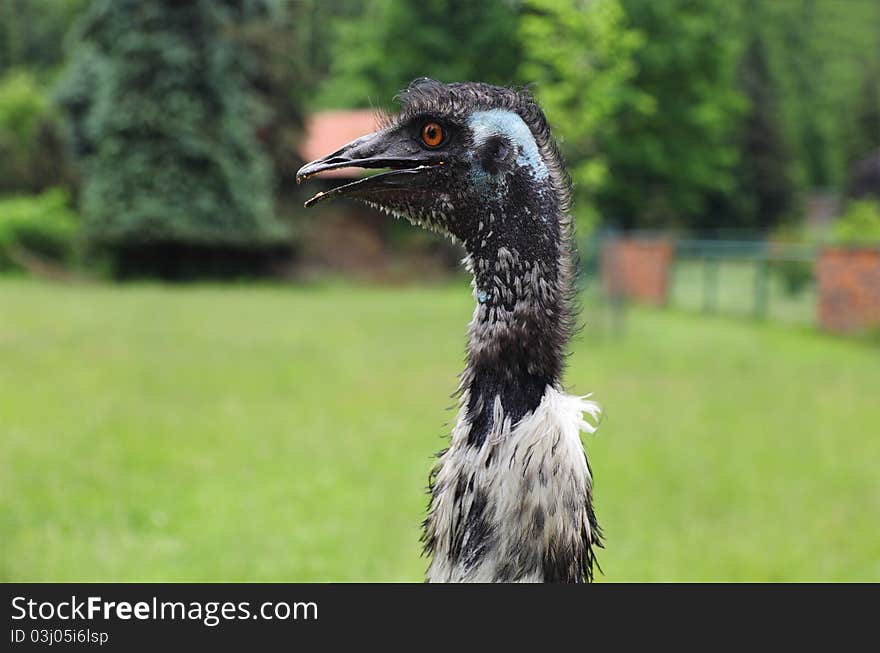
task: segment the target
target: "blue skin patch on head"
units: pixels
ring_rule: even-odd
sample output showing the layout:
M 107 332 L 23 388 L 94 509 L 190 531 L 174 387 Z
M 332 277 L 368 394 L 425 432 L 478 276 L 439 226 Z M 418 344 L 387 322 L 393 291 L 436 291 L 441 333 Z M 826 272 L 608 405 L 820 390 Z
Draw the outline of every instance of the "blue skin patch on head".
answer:
M 476 160 L 472 153 L 468 152 L 466 157 L 471 161 L 469 175 L 473 183 L 482 185 L 488 182 L 491 176 Z
M 478 302 L 482 304 L 487 302 L 489 297 L 488 293 L 484 290 L 480 290 L 477 297 L 478 301 Z
M 511 111 L 500 109 L 474 112 L 469 118 L 467 123 L 473 134 L 477 146 L 493 136 L 503 136 L 516 146 L 517 150 L 516 160 L 518 165 L 530 168 L 533 175 L 537 180 L 544 180 L 549 176 L 549 172 L 541 156 L 531 131 L 519 115 Z

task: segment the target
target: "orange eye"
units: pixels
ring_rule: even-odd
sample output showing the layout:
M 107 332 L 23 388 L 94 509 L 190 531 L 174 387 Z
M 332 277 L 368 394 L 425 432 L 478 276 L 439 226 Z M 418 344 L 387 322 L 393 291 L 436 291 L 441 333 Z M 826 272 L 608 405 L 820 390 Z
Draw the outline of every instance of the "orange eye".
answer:
M 424 144 L 429 147 L 436 147 L 440 145 L 444 138 L 444 133 L 442 128 L 437 122 L 428 122 L 422 127 L 421 134 L 421 138 Z

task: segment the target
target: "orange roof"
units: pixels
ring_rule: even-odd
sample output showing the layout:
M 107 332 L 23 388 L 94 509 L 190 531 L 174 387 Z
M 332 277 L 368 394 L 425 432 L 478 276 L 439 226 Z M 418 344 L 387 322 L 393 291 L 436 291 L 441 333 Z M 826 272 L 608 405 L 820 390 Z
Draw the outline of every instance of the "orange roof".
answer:
M 302 157 L 308 162 L 330 154 L 349 142 L 378 128 L 377 114 L 373 110 L 361 109 L 359 110 L 330 110 L 316 112 L 307 119 L 305 137 L 301 150 Z M 360 170 L 352 167 L 323 172 L 320 176 L 330 178 L 347 178 L 358 177 L 362 174 Z

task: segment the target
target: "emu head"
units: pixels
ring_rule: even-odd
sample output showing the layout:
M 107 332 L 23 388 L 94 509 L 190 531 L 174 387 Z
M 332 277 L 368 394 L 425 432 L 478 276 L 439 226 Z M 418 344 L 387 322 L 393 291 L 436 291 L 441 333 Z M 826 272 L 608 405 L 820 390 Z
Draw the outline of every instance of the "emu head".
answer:
M 524 253 L 537 247 L 547 255 L 556 255 L 566 222 L 570 183 L 542 110 L 527 92 L 477 83 L 444 84 L 427 78 L 414 81 L 399 97 L 403 109 L 378 131 L 361 137 L 321 159 L 308 163 L 296 175 L 299 182 L 323 171 L 346 167 L 390 169 L 317 195 L 306 202 L 307 206 L 342 195 L 355 198 L 426 228 L 443 233 L 462 243 L 471 255 L 504 247 Z

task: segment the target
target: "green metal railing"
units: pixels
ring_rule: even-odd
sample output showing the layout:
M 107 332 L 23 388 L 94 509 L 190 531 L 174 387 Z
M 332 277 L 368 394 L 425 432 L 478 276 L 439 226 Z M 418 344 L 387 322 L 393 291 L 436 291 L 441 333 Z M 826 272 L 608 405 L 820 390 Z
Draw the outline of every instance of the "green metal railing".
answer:
M 641 232 L 637 234 L 626 234 L 626 238 L 651 239 L 664 238 L 673 245 L 673 259 L 669 269 L 667 307 L 711 314 L 723 314 L 804 324 L 816 323 L 816 295 L 814 265 L 818 251 L 815 246 L 791 243 L 782 243 L 755 237 L 743 238 L 677 238 L 668 234 Z M 601 290 L 600 252 L 606 241 L 622 237 L 612 233 L 599 236 L 581 244 L 580 251 L 588 289 Z M 604 297 L 610 303 L 618 303 L 620 298 Z
M 749 312 L 754 318 L 763 319 L 771 315 L 771 303 L 775 301 L 789 304 L 794 301 L 813 301 L 805 295 L 813 293 L 814 278 L 813 267 L 816 256 L 816 248 L 812 246 L 768 241 L 681 239 L 674 241 L 674 261 L 670 271 L 671 277 L 669 302 L 674 305 L 677 294 L 676 282 L 683 265 L 701 266 L 701 311 L 708 313 L 724 312 L 720 301 L 725 295 L 738 294 L 740 298 L 738 313 Z M 750 268 L 751 274 L 749 310 L 745 310 L 743 298 L 744 290 L 742 280 Z M 801 312 L 797 321 L 801 321 L 808 316 Z

